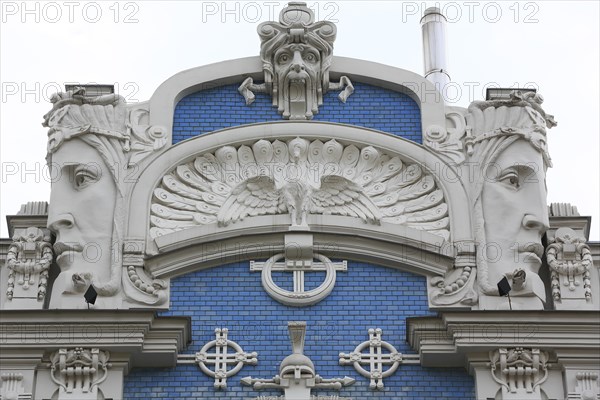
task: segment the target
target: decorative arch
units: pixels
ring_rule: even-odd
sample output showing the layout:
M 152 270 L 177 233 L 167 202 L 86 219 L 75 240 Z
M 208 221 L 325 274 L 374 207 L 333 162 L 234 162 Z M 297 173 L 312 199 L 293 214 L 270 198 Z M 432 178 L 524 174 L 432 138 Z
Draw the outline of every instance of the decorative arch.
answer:
M 161 84 L 154 93 L 149 102 L 150 125 L 164 127 L 167 133 L 166 139 L 171 143 L 172 139 L 174 109 L 178 102 L 184 97 L 195 92 L 235 83 L 240 84 L 244 79 L 249 78 L 260 80 L 263 74 L 263 67 L 260 57 L 249 57 L 216 63 L 183 71 L 174 75 Z M 429 126 L 446 126 L 445 105 L 442 97 L 433 84 L 418 74 L 402 69 L 362 60 L 334 56 L 330 73 L 331 79 L 338 79 L 343 75 L 348 77 L 354 81 L 374 85 L 406 94 L 418 104 L 421 110 L 422 132 L 424 138 Z
M 258 215 L 224 226 L 216 222 L 200 225 L 159 236 L 150 235 L 151 207 L 156 189 L 164 178 L 178 166 L 192 162 L 200 155 L 212 153 L 225 146 L 251 146 L 259 140 L 288 142 L 298 137 L 311 141 L 327 141 L 333 139 L 347 147 L 352 146 L 361 149 L 370 146 L 392 157 L 397 155 L 407 164 L 418 165 L 426 174 L 431 175 L 447 203 L 450 235 L 450 240 L 445 240 L 440 236 L 404 225 L 381 221 L 381 225 L 364 223 L 358 218 L 342 215 L 309 215 L 308 221 L 316 248 L 325 249 L 332 243 L 337 243 L 334 252 L 329 251 L 329 256 L 372 262 L 387 266 L 398 267 L 424 275 L 444 275 L 454 264 L 454 243 L 471 240 L 471 225 L 466 192 L 455 169 L 426 147 L 386 133 L 347 125 L 309 121 L 284 121 L 236 127 L 203 135 L 172 146 L 146 166 L 135 183 L 130 197 L 126 238 L 143 241 L 146 255 L 145 269 L 158 278 L 168 278 L 184 274 L 200 268 L 206 268 L 234 260 L 266 258 L 282 251 L 285 246 L 283 234 L 290 232 L 290 218 L 288 214 Z

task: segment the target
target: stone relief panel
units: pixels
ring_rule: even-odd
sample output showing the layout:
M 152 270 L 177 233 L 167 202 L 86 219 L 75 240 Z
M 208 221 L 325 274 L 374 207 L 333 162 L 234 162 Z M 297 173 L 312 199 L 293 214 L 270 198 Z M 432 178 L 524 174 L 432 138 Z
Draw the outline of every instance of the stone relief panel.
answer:
M 69 349 L 63 348 L 52 354 L 50 358 L 51 378 L 54 383 L 58 386 L 58 400 L 68 399 L 79 400 L 95 400 L 104 398 L 98 388 L 108 377 L 108 369 L 112 366 L 109 362 L 110 356 L 109 352 L 100 350 L 96 348 L 87 349 L 81 348 L 77 348 Z
M 225 146 L 209 153 L 201 154 L 192 161 L 179 165 L 163 177 L 152 198 L 150 222 L 150 236 L 155 237 L 192 227 L 216 223 L 222 226 L 233 224 L 247 217 L 262 215 L 290 214 L 292 226 L 308 226 L 307 217 L 311 214 L 328 214 L 354 217 L 370 224 L 388 223 L 402 225 L 431 233 L 449 239 L 448 207 L 443 194 L 433 177 L 416 164 L 407 163 L 397 156 L 391 156 L 371 146 L 359 148 L 354 145 L 344 145 L 333 139 L 324 143 L 320 140 L 309 140 L 298 137 L 288 142 L 259 140 L 251 145 Z
M 311 120 L 323 103 L 323 96 L 330 90 L 343 90 L 338 97 L 343 103 L 353 93 L 354 88 L 349 78 L 343 75 L 338 83 L 330 82 L 329 69 L 332 62 L 333 46 L 336 36 L 336 26 L 328 21 L 314 22 L 314 13 L 306 6 L 306 3 L 291 3 L 281 11 L 279 22 L 266 22 L 259 25 L 258 31 L 261 41 L 260 57 L 263 63 L 264 83 L 255 85 L 252 78 L 247 78 L 241 85 L 238 90 L 249 106 L 255 99 L 254 91 L 271 94 L 273 103 L 285 120 Z
M 534 400 L 542 399 L 541 385 L 548 379 L 548 372 L 549 366 L 547 353 L 534 348 L 530 349 L 518 347 L 513 349 L 501 348 L 490 353 L 490 363 L 492 378 L 501 386 L 502 400 L 525 400 L 529 399 Z
M 591 269 L 593 265 L 593 260 L 590 247 L 586 243 L 586 239 L 577 235 L 572 229 L 563 227 L 556 231 L 553 239 L 546 250 L 546 259 L 551 271 L 551 286 L 555 307 L 560 310 L 565 306 L 572 308 L 585 308 L 592 300 L 592 292 Z
M 84 88 L 56 94 L 52 97 L 53 108 L 44 116 L 44 126 L 48 127 L 48 160 L 53 178 L 48 216 L 48 226 L 56 236 L 55 250 L 57 263 L 61 271 L 53 285 L 50 308 L 86 308 L 82 295 L 91 284 L 98 294 L 97 308 L 118 308 L 122 302 L 122 279 L 131 277 L 128 272 L 122 270 L 123 229 L 127 191 L 140 170 L 140 163 L 145 161 L 151 154 L 160 150 L 167 144 L 165 128 L 148 125 L 148 111 L 144 104 L 128 105 L 121 96 L 114 94 L 91 97 L 86 95 Z
M 53 252 L 51 243 L 50 232 L 46 229 L 40 229 L 36 227 L 30 227 L 26 229 L 16 229 L 13 236 L 13 243 L 9 246 L 6 258 L 6 266 L 9 270 L 6 294 L 9 301 L 15 299 L 36 299 L 41 302 L 45 299 L 48 280 L 49 269 L 53 259 Z

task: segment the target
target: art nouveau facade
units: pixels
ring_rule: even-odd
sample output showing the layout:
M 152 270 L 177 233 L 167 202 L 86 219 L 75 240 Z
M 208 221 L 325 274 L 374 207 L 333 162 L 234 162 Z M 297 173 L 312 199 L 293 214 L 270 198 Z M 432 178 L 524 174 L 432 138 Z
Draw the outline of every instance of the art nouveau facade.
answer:
M 43 123 L 48 129 L 48 160 L 55 178 L 49 203 L 29 203 L 8 220 L 11 238 L 1 241 L 0 286 L 1 399 L 145 399 L 149 398 L 246 399 L 600 399 L 600 288 L 598 243 L 588 243 L 590 217 L 581 217 L 574 206 L 546 203 L 545 172 L 551 166 L 546 137 L 555 119 L 542 108 L 542 96 L 525 90 L 474 102 L 466 109 L 447 106 L 435 88 L 450 79 L 437 49 L 444 19 L 432 9 L 423 18 L 426 76 L 366 61 L 332 56 L 337 27 L 330 22 L 316 21 L 304 3 L 290 3 L 277 21 L 259 25 L 260 55 L 182 71 L 162 84 L 147 103 L 127 104 L 118 94 L 94 95 L 87 87 L 56 94 Z M 506 277 L 511 297 L 500 296 L 497 284 Z M 98 296 L 92 306 L 83 299 L 91 286 Z

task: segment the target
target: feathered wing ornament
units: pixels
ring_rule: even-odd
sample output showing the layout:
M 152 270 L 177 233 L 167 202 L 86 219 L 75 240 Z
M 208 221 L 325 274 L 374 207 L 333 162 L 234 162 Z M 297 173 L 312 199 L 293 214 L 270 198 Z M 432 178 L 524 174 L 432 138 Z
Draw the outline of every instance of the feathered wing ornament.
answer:
M 297 138 L 288 142 L 260 140 L 250 146 L 224 146 L 212 153 L 202 154 L 193 161 L 178 166 L 164 177 L 154 192 L 151 208 L 151 236 L 155 237 L 191 227 L 216 223 L 225 226 L 248 217 L 262 215 L 291 214 L 293 225 L 306 225 L 306 214 L 328 214 L 355 217 L 374 224 L 382 222 L 403 225 L 432 233 L 449 239 L 448 208 L 443 195 L 432 176 L 426 173 L 417 164 L 405 164 L 398 156 L 392 157 L 370 146 L 360 149 L 353 145 L 344 146 L 333 139 L 326 142 Z
M 312 192 L 310 200 L 310 207 L 308 211 L 313 214 L 338 215 L 358 217 L 367 222 L 379 224 L 381 219 L 381 214 L 379 210 L 364 192 L 364 188 L 353 182 L 341 176 L 326 176 L 321 179 L 321 184 L 320 188 Z
M 241 183 L 231 191 L 231 193 L 217 214 L 217 220 L 220 225 L 227 225 L 238 220 L 242 220 L 248 216 L 282 214 L 288 210 L 283 197 L 281 191 L 275 187 L 275 183 L 270 177 L 264 176 L 258 176 L 249 179 Z

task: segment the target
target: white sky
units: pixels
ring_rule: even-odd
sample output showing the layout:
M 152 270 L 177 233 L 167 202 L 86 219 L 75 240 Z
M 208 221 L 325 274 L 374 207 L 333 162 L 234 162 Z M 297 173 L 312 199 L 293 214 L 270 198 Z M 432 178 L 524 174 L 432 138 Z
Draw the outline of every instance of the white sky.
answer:
M 46 129 L 41 126 L 42 116 L 50 109 L 49 96 L 67 83 L 112 83 L 129 102 L 148 100 L 160 83 L 181 70 L 224 60 L 258 55 L 260 43 L 255 29 L 259 22 L 275 18 L 286 3 L 265 1 L 244 2 L 158 1 L 81 1 L 29 2 L 1 0 L 0 79 L 2 86 L 0 104 L 1 223 L 0 237 L 7 237 L 5 215 L 17 213 L 21 204 L 28 201 L 49 199 L 50 183 L 45 165 Z M 334 54 L 378 62 L 422 73 L 420 16 L 426 7 L 438 4 L 448 16 L 447 37 L 448 65 L 452 79 L 463 88 L 453 105 L 466 107 L 471 101 L 485 98 L 484 86 L 494 83 L 506 88 L 536 84 L 545 99 L 544 107 L 560 124 L 549 132 L 549 143 L 554 166 L 548 173 L 549 202 L 570 202 L 577 205 L 581 215 L 592 215 L 591 240 L 599 240 L 599 183 L 600 179 L 599 96 L 599 1 L 420 2 L 376 1 L 307 2 L 317 13 L 317 18 L 337 22 L 338 32 Z

